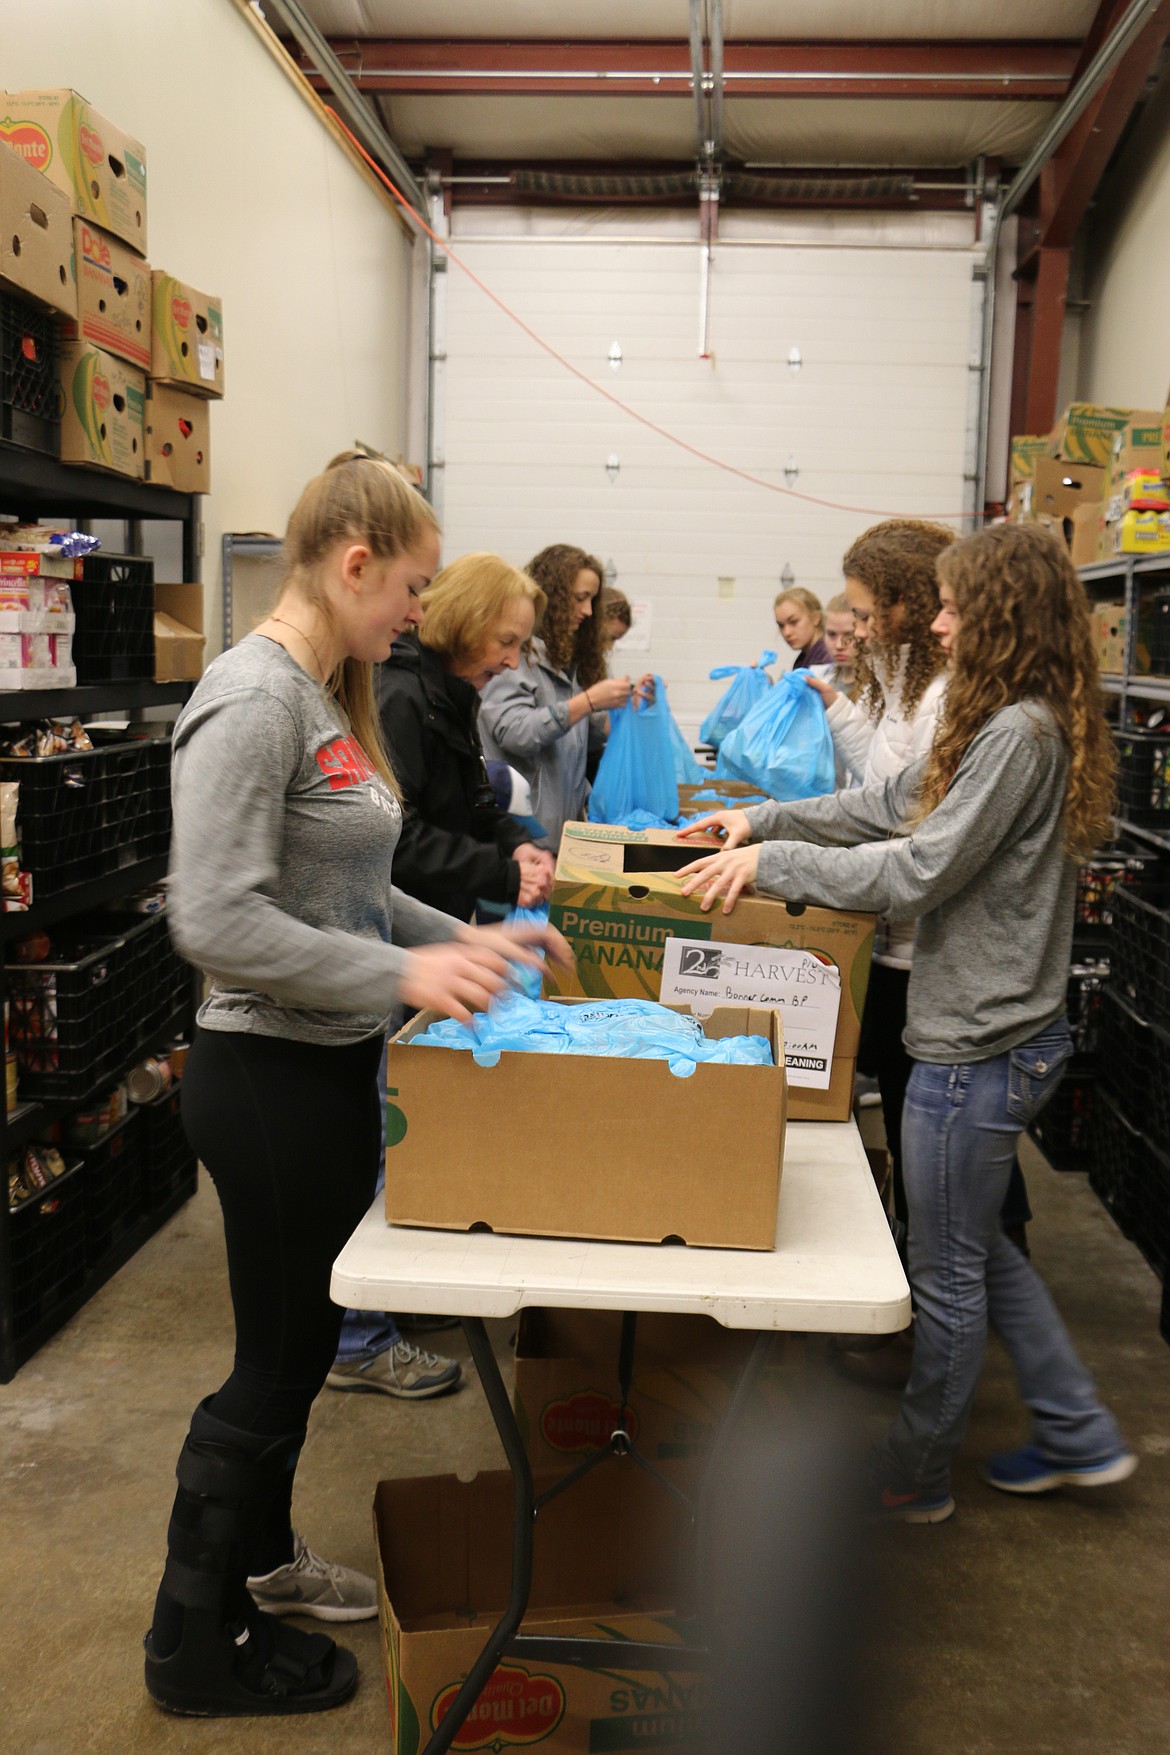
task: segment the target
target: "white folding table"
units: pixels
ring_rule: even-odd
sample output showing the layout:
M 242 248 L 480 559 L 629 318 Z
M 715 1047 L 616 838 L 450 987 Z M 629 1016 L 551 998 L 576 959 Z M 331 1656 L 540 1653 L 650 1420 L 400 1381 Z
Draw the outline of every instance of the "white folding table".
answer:
M 639 1455 L 628 1433 L 626 1415 L 638 1312 L 707 1314 L 729 1328 L 756 1331 L 758 1338 L 710 1452 L 695 1515 L 699 1525 L 725 1442 L 764 1362 L 770 1335 L 777 1331 L 876 1334 L 900 1331 L 910 1320 L 909 1290 L 855 1124 L 790 1123 L 786 1136 L 775 1250 L 746 1251 L 428 1230 L 387 1225 L 380 1194 L 334 1264 L 331 1296 L 344 1307 L 459 1316 L 514 1478 L 513 1582 L 510 1603 L 423 1754 L 444 1755 L 502 1655 L 556 1663 L 615 1662 L 611 1641 L 539 1638 L 519 1633 L 530 1589 L 534 1521 L 541 1506 L 610 1453 L 628 1454 L 676 1495 L 679 1490 Z M 483 1321 L 513 1315 L 527 1305 L 623 1312 L 623 1329 L 618 1372 L 622 1415 L 612 1439 L 544 1494 L 536 1497 L 523 1441 Z M 695 1647 L 622 1644 L 622 1669 L 705 1668 L 710 1654 Z M 728 1153 L 734 1152 L 734 1122 L 713 1115 L 711 1127 L 726 1129 Z

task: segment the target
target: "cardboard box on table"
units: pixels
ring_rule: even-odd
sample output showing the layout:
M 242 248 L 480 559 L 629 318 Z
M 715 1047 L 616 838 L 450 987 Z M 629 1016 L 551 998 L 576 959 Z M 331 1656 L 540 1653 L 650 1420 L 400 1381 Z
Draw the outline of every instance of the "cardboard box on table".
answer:
M 374 1508 L 381 1642 L 386 1671 L 391 1755 L 419 1755 L 507 1605 L 510 1592 L 513 1484 L 509 1472 L 481 1473 L 466 1484 L 449 1475 L 384 1481 L 376 1489 Z M 535 1536 L 531 1605 L 523 1625 L 526 1634 L 680 1643 L 675 1607 L 690 1537 L 686 1508 L 628 1459 L 605 1463 L 542 1508 Z M 705 1711 L 711 1685 L 707 1673 L 632 1673 L 504 1658 L 491 1677 L 453 1748 L 501 1754 L 537 1745 L 542 1755 L 590 1755 L 593 1751 L 670 1750 L 676 1755 L 701 1755 L 712 1746 Z M 538 1494 L 559 1478 L 546 1473 L 535 1480 Z
M 146 405 L 146 471 L 148 480 L 168 486 L 180 492 L 205 494 L 211 491 L 210 433 L 210 405 L 207 399 L 151 380 Z
M 67 461 L 88 464 L 141 479 L 145 469 L 145 376 L 121 360 L 79 339 L 62 343 L 60 369 L 63 404 L 61 432 L 61 457 Z
M 202 675 L 205 644 L 203 586 L 199 583 L 156 583 L 154 587 L 155 680 L 159 681 L 196 680 Z
M 191 394 L 218 399 L 224 396 L 224 338 L 222 301 L 156 269 L 153 274 L 152 356 L 151 377 L 157 382 L 187 390 Z
M 151 269 L 131 250 L 87 219 L 73 218 L 73 269 L 76 281 L 77 319 L 63 330 L 68 337 L 77 336 L 147 372 L 151 362 Z
M 519 1314 L 513 1406 L 533 1468 L 567 1469 L 607 1442 L 618 1420 L 618 1365 L 622 1317 L 619 1312 L 526 1308 Z M 639 1315 L 629 1407 L 630 1433 L 643 1455 L 653 1462 L 684 1463 L 705 1457 L 755 1340 L 753 1333 L 728 1329 L 707 1316 L 644 1313 Z M 756 1402 L 774 1410 L 792 1409 L 804 1388 L 805 1349 L 803 1336 L 776 1334 L 756 1392 Z
M 0 144 L 0 286 L 16 291 L 68 317 L 75 316 L 77 307 L 71 262 L 73 248 L 71 206 L 68 198 L 9 146 Z
M 665 1061 L 504 1051 L 494 1066 L 479 1066 L 467 1050 L 410 1045 L 435 1019 L 424 1011 L 390 1040 L 387 1069 L 386 1214 L 392 1223 L 453 1229 L 650 1242 L 677 1239 L 695 1246 L 774 1249 L 786 1113 L 787 1086 L 780 1015 L 775 1009 L 722 1007 L 703 1022 L 707 1037 L 761 1034 L 772 1043 L 774 1065 L 698 1065 L 689 1078 L 676 1076 Z M 734 1151 L 720 1122 L 734 1115 Z
M 718 778 L 712 773 L 709 780 L 701 784 L 682 783 L 678 786 L 680 813 L 683 818 L 729 808 L 745 808 L 749 805 L 768 801 L 768 797 L 756 786 L 744 781 Z M 711 791 L 735 802 L 726 804 L 696 796 Z
M 147 176 L 145 148 L 92 108 L 83 97 L 70 89 L 37 89 L 0 93 L 0 137 L 69 197 L 72 212 L 92 221 L 145 256 L 147 232 Z
M 547 992 L 572 996 L 660 999 L 665 942 L 671 937 L 737 944 L 805 949 L 840 970 L 841 997 L 828 1090 L 789 1084 L 788 1117 L 792 1120 L 848 1120 L 851 1115 L 854 1072 L 874 938 L 875 918 L 872 914 L 839 912 L 761 896 L 741 897 L 732 915 L 702 911 L 700 895 L 683 896 L 679 868 L 718 846 L 700 841 L 680 842 L 674 831 L 638 831 L 587 824 L 567 824 L 563 832 L 551 896 L 550 918 L 570 942 L 577 962 L 571 971 L 548 970 Z

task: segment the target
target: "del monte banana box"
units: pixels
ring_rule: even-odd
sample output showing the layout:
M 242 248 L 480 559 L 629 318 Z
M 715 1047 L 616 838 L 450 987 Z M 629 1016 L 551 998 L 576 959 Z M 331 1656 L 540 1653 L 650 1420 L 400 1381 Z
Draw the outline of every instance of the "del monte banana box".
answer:
M 143 478 L 145 465 L 144 411 L 146 382 L 143 374 L 121 360 L 81 340 L 75 339 L 62 342 L 60 373 L 63 396 L 61 455 L 67 461 L 93 465 L 131 477 Z
M 526 1307 L 519 1313 L 513 1406 L 533 1469 L 570 1469 L 608 1441 L 620 1417 L 618 1378 L 622 1320 L 619 1312 Z M 641 1313 L 638 1320 L 627 1420 L 631 1437 L 648 1461 L 686 1466 L 705 1459 L 756 1338 L 753 1332 L 727 1329 L 712 1318 L 687 1314 Z M 777 1335 L 772 1340 L 768 1360 L 752 1399 L 779 1416 L 793 1411 L 804 1389 L 805 1337 Z
M 76 297 L 71 266 L 72 247 L 71 206 L 65 195 L 42 177 L 15 150 L 0 144 L 0 285 L 13 288 L 67 316 L 76 315 Z
M 849 1120 L 851 1113 L 853 1076 L 874 939 L 874 915 L 836 911 L 760 896 L 742 896 L 730 916 L 717 909 L 703 913 L 700 895 L 683 896 L 679 869 L 717 846 L 697 840 L 682 842 L 671 830 L 635 830 L 572 822 L 564 827 L 554 878 L 549 917 L 570 942 L 576 961 L 573 970 L 548 969 L 545 992 L 557 996 L 661 999 L 665 946 L 672 937 L 693 943 L 806 951 L 821 967 L 838 973 L 840 997 L 827 1084 L 801 1084 L 802 1070 L 792 1063 L 795 1027 L 814 997 L 803 976 L 795 974 L 791 1007 L 784 1006 L 785 1036 L 789 1052 L 789 1120 Z
M 523 1624 L 524 1634 L 613 1640 L 614 1665 L 593 1658 L 588 1668 L 505 1657 L 493 1672 L 452 1745 L 455 1751 L 573 1755 L 642 1750 L 698 1755 L 714 1747 L 708 1716 L 710 1684 L 706 1670 L 637 1672 L 619 1668 L 621 1641 L 684 1642 L 673 1607 L 681 1555 L 689 1541 L 689 1511 L 627 1458 L 606 1463 L 542 1507 L 535 1531 L 530 1607 Z M 373 1500 L 381 1641 L 386 1673 L 391 1755 L 421 1755 L 510 1598 L 513 1477 L 501 1469 L 464 1483 L 449 1475 L 382 1481 Z M 534 1483 L 540 1493 L 558 1477 L 541 1474 Z
M 203 397 L 220 398 L 224 395 L 224 342 L 222 301 L 157 270 L 153 275 L 152 379 Z
M 23 158 L 71 198 L 73 211 L 124 241 L 141 254 L 146 254 L 147 190 L 146 154 L 143 145 L 117 128 L 71 89 L 0 92 L 0 139 L 14 148 Z

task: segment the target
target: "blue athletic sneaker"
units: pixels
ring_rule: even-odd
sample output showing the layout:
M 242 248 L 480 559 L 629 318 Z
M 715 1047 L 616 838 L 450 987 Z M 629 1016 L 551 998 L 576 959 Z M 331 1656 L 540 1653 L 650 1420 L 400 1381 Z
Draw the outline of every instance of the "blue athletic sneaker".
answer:
M 1102 1461 L 1077 1465 L 1062 1464 L 1047 1458 L 1037 1447 L 1026 1446 L 994 1456 L 983 1466 L 982 1475 L 990 1485 L 1002 1491 L 1019 1494 L 1037 1494 L 1047 1492 L 1063 1485 L 1088 1486 L 1103 1486 L 1123 1481 L 1133 1474 L 1139 1460 L 1133 1454 L 1123 1450 Z

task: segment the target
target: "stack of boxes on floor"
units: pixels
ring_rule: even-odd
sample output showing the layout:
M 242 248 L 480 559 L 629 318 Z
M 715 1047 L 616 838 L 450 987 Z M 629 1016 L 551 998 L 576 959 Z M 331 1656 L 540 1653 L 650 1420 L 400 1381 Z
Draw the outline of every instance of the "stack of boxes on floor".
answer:
M 752 897 L 729 922 L 682 895 L 678 869 L 695 855 L 668 832 L 571 823 L 564 827 L 549 911 L 577 954 L 576 973 L 549 970 L 545 991 L 568 1006 L 591 1000 L 669 999 L 705 1016 L 708 1035 L 756 1031 L 772 1039 L 774 1065 L 700 1066 L 681 1080 L 663 1062 L 512 1053 L 480 1066 L 466 1051 L 410 1045 L 431 1018 L 414 1019 L 391 1041 L 388 1063 L 386 1214 L 393 1223 L 757 1249 L 774 1249 L 786 1119 L 850 1121 L 855 1057 L 873 944 L 874 918 Z M 752 1340 L 705 1317 L 639 1316 L 628 1406 L 618 1397 L 621 1314 L 527 1308 L 517 1338 L 514 1408 L 539 1489 L 546 1490 L 608 1441 L 621 1421 L 645 1460 L 692 1492 Z M 510 1476 L 483 1473 L 472 1483 L 435 1477 L 381 1483 L 375 1507 L 393 1749 L 403 1755 L 427 1741 L 509 1593 Z M 678 1565 L 689 1514 L 637 1467 L 602 1466 L 542 1507 L 529 1631 L 677 1641 Z M 539 1672 L 505 1662 L 498 1667 L 456 1747 L 500 1748 L 537 1741 L 550 1751 L 705 1746 L 700 1692 L 686 1675 L 618 1675 L 549 1663 Z M 794 1337 L 778 1337 L 754 1393 L 758 1411 L 783 1420 L 801 1394 L 805 1351 Z M 734 1125 L 735 1151 L 728 1152 L 722 1120 Z
M 65 460 L 195 495 L 210 492 L 210 401 L 224 394 L 223 320 L 220 301 L 150 266 L 147 260 L 147 170 L 145 149 L 68 89 L 0 92 L 0 432 L 0 437 Z M 146 643 L 159 634 L 160 681 L 200 674 L 203 614 L 199 586 L 161 586 L 157 631 L 150 609 Z M 142 671 L 67 674 L 62 662 L 59 677 L 24 682 L 22 686 L 67 686 L 73 682 L 119 680 Z M 29 650 L 27 668 L 44 671 L 47 652 L 42 642 Z M 82 587 L 90 582 L 88 566 L 80 561 L 71 576 Z

